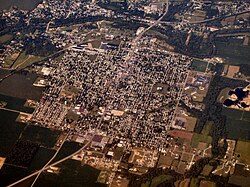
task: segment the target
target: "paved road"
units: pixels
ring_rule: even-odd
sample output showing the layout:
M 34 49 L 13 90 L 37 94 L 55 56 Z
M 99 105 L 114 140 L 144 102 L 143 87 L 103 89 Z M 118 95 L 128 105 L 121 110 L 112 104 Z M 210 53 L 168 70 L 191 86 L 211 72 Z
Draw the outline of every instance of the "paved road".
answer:
M 7 186 L 8 187 L 12 187 L 32 177 L 37 175 L 43 171 L 47 170 L 48 169 L 53 166 L 55 166 L 73 157 L 73 156 L 78 154 L 83 150 L 91 143 L 93 136 L 92 136 L 91 140 L 81 148 L 75 152 L 68 156 L 54 163 L 42 168 L 42 169 L 39 170 L 19 180 Z
M 37 175 L 31 186 L 32 187 L 33 187 L 35 183 L 39 177 L 40 175 L 43 171 L 43 169 L 44 169 L 52 162 L 59 152 L 62 147 L 64 143 L 67 139 L 68 135 L 69 137 L 70 132 L 69 131 L 63 140 L 60 146 L 57 150 L 53 157 L 47 162 Z

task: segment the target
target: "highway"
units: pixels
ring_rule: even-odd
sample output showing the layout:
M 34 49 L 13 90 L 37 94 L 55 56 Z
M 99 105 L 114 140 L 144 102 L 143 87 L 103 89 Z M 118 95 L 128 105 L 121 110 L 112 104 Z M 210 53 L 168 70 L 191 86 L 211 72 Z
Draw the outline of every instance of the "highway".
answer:
M 75 152 L 68 156 L 52 164 L 48 165 L 45 167 L 44 167 L 41 169 L 25 177 L 7 186 L 8 187 L 12 187 L 30 178 L 34 176 L 39 175 L 40 172 L 41 174 L 41 172 L 46 170 L 53 166 L 55 166 L 73 157 L 73 156 L 78 154 L 83 150 L 91 143 L 93 136 L 92 136 L 91 140 L 81 148 Z
M 250 10 L 246 10 L 246 11 L 239 12 L 234 14 L 230 14 L 222 16 L 211 18 L 199 21 L 195 21 L 187 22 L 185 23 L 192 24 L 201 24 L 206 23 L 212 21 L 218 20 L 219 19 L 223 19 L 233 16 L 242 15 L 240 14 L 250 13 Z M 160 21 L 160 23 L 170 24 L 174 24 L 179 22 L 174 22 Z
M 52 162 L 59 152 L 63 145 L 70 133 L 70 131 L 69 131 L 63 140 L 60 146 L 57 150 L 53 157 L 47 162 L 37 175 L 31 186 L 32 187 L 33 187 L 35 183 L 39 177 L 41 173 L 42 173 L 44 168 L 45 168 Z
M 133 42 L 130 52 L 133 54 L 134 53 L 137 46 L 138 42 L 145 33 L 155 26 L 158 25 L 167 13 L 169 8 L 169 1 L 167 0 L 166 3 L 166 7 L 165 11 L 162 16 L 151 25 L 145 29 L 137 36 Z M 131 54 L 127 54 L 131 57 L 133 56 Z

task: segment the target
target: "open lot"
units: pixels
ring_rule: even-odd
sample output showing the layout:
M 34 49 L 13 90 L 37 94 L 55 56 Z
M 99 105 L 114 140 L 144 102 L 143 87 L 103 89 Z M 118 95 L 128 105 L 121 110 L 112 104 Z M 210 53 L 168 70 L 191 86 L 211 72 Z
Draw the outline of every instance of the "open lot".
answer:
M 238 155 L 239 153 L 239 161 L 248 165 L 250 164 L 250 142 L 244 141 L 239 140 L 239 142 L 238 140 L 236 145 L 235 152 L 238 157 L 237 153 Z

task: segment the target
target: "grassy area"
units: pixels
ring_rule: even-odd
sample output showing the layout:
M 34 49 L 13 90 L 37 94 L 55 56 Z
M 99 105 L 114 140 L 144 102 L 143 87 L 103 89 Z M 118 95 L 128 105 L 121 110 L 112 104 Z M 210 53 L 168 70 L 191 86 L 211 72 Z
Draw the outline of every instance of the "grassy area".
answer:
M 5 157 L 17 140 L 20 134 L 23 130 L 26 125 L 27 124 L 16 122 L 15 121 L 19 114 L 20 113 L 16 113 L 3 110 L 0 110 L 0 156 Z
M 152 181 L 149 181 L 149 180 L 144 183 L 141 184 L 141 187 L 156 187 L 160 184 L 164 182 L 172 179 L 172 176 L 163 174 L 163 175 L 158 176 L 153 178 Z
M 216 183 L 212 182 L 213 181 L 202 180 L 200 183 L 200 187 L 216 187 Z
M 13 39 L 13 36 L 9 34 L 4 34 L 6 35 L 0 36 L 0 44 L 7 42 Z
M 97 187 L 105 187 L 108 185 L 96 182 L 98 177 L 100 173 L 100 170 L 98 170 L 90 166 L 86 165 L 82 166 L 80 161 L 73 160 L 67 160 L 57 166 L 61 168 L 59 175 L 52 174 L 48 173 L 43 173 L 39 178 L 36 184 L 37 187 L 53 186 L 68 187 L 78 187 L 82 186 Z
M 41 59 L 40 57 L 31 55 L 26 55 L 25 52 L 22 52 L 18 58 L 12 66 L 12 68 L 19 69 L 24 68 Z
M 190 187 L 199 187 L 200 179 L 198 178 L 192 178 L 190 183 Z
M 239 158 L 241 162 L 242 162 L 249 165 L 250 163 L 250 142 L 248 141 L 242 141 L 241 140 L 237 141 L 237 142 L 235 150 L 236 155 L 239 154 L 240 156 Z
M 172 176 L 168 175 L 162 175 L 158 176 L 154 178 L 153 179 L 151 183 L 150 187 L 156 187 L 160 184 L 164 182 L 172 179 Z
M 150 181 L 145 182 L 147 183 L 143 183 L 142 182 L 141 187 L 150 187 Z
M 19 54 L 18 53 L 7 57 L 4 59 L 4 63 L 3 67 L 6 68 L 10 68 L 19 69 L 27 67 L 29 65 L 30 65 L 39 60 L 41 60 L 41 57 L 36 56 L 32 55 L 26 55 L 25 52 L 23 52 Z
M 190 182 L 190 179 L 188 178 L 186 179 L 184 179 L 184 180 L 180 182 L 179 187 L 188 187 Z
M 200 141 L 201 142 L 202 142 L 210 144 L 212 141 L 212 137 L 210 136 L 205 135 L 201 134 L 194 133 L 191 141 L 191 146 L 195 148 L 197 148 L 197 147 Z
M 205 72 L 206 70 L 206 69 L 208 62 L 202 60 L 196 59 L 195 59 L 192 61 L 191 68 L 196 71 Z
M 32 171 L 37 170 L 41 168 L 52 158 L 56 151 L 52 149 L 48 149 L 43 147 L 40 147 L 37 152 L 33 159 L 32 158 L 32 162 L 30 164 L 29 169 Z
M 15 53 L 11 55 L 6 57 L 4 60 L 4 62 L 3 67 L 6 68 L 10 68 L 18 57 L 19 57 L 19 53 Z
M 249 50 L 250 52 L 250 46 L 243 46 L 243 41 L 235 39 L 231 38 L 233 39 L 229 39 L 227 42 L 217 41 L 216 44 L 217 52 L 217 56 L 224 58 L 226 63 L 231 64 L 250 64 L 250 55 Z
M 224 107 L 222 110 L 222 114 L 226 116 L 227 117 L 226 122 L 226 129 L 228 133 L 228 138 L 235 139 L 239 139 L 250 140 L 250 112 L 248 111 L 246 111 L 234 109 Z
M 201 134 L 207 136 L 210 134 L 211 129 L 213 125 L 213 122 L 211 121 L 207 121 L 205 125 L 202 130 Z
M 25 129 L 22 133 L 20 139 L 23 140 L 28 140 L 42 145 L 48 148 L 53 148 L 61 132 L 53 130 L 46 128 L 31 125 L 26 128 Z
M 55 158 L 52 162 L 55 162 L 67 156 L 68 156 L 81 148 L 80 144 L 75 142 L 65 142 L 59 152 Z

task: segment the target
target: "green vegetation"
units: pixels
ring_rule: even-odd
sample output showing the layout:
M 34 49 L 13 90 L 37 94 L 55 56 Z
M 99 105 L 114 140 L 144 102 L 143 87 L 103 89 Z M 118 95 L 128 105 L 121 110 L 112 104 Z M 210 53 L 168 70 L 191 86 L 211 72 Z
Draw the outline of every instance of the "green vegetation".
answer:
M 14 145 L 18 138 L 20 134 L 23 130 L 26 125 L 26 124 L 18 122 L 15 121 L 19 114 L 17 113 L 7 111 L 3 110 L 0 110 L 0 152 L 0 156 L 5 157 L 6 157 L 7 154 L 11 149 Z
M 19 53 L 15 53 L 10 56 L 7 56 L 4 60 L 4 62 L 3 67 L 6 68 L 10 68 L 18 57 L 19 57 Z
M 192 61 L 191 68 L 196 71 L 205 72 L 207 67 L 208 62 L 202 60 L 196 59 L 195 59 Z
M 106 187 L 107 185 L 96 182 L 98 177 L 100 173 L 100 170 L 98 170 L 88 165 L 81 166 L 81 162 L 74 160 L 68 160 L 58 165 L 61 169 L 59 175 L 52 174 L 48 173 L 43 173 L 39 178 L 36 184 L 37 187 L 52 186 L 68 187 L 70 186 L 74 187 L 79 186 L 87 186 L 92 187 L 90 186 L 101 187 Z
M 154 178 L 153 179 L 151 183 L 150 187 L 156 187 L 160 184 L 164 182 L 172 179 L 172 176 L 168 175 L 162 175 L 158 176 Z
M 80 144 L 75 142 L 65 142 L 59 152 L 55 158 L 54 160 L 53 158 L 53 162 L 55 162 L 67 156 L 68 156 L 81 148 Z
M 213 124 L 213 122 L 211 121 L 207 121 L 205 125 L 202 130 L 201 134 L 207 136 L 210 134 Z
M 227 117 L 226 122 L 226 129 L 228 133 L 228 138 L 235 139 L 239 139 L 250 140 L 250 135 L 249 137 L 250 131 L 250 124 L 249 126 L 250 120 L 250 112 L 248 111 L 246 111 L 234 109 L 223 107 L 222 112 L 222 114 L 226 116 Z
M 200 187 L 216 187 L 216 183 L 211 181 L 203 180 L 200 182 Z
M 158 185 L 163 183 L 164 182 L 171 180 L 173 177 L 170 175 L 162 174 L 164 175 L 160 175 L 158 176 L 153 178 L 152 181 L 146 181 L 146 182 L 141 184 L 141 187 L 157 187 Z
M 14 54 L 5 58 L 4 61 L 5 62 L 3 66 L 3 67 L 8 68 L 20 69 L 23 68 L 27 67 L 27 66 L 32 64 L 37 61 L 41 60 L 41 57 L 32 55 L 27 55 L 25 51 L 19 54 Z
M 27 55 L 26 52 L 22 52 L 19 56 L 15 61 L 13 65 L 12 64 L 12 68 L 19 69 L 27 67 L 27 66 L 32 64 L 37 61 L 41 59 L 40 57 L 31 55 Z
M 41 168 L 52 158 L 56 151 L 55 150 L 42 147 L 40 147 L 36 153 L 30 164 L 29 170 L 30 169 L 32 171 L 37 170 Z
M 5 108 L 15 110 L 26 113 L 30 113 L 31 114 L 34 110 L 35 109 L 24 106 L 26 101 L 25 99 L 22 99 L 15 97 L 8 96 L 0 94 L 0 101 L 6 102 L 8 104 L 5 107 Z
M 34 142 L 38 144 L 40 144 L 48 148 L 53 148 L 61 132 L 53 130 L 46 128 L 30 125 L 32 126 L 27 126 L 23 132 L 22 133 L 20 139 L 23 140 L 28 140 Z
M 242 141 L 241 140 L 237 141 L 237 142 L 235 150 L 236 155 L 239 154 L 239 158 L 241 161 L 242 162 L 248 165 L 250 164 L 250 142 L 248 141 Z
M 192 178 L 190 183 L 190 187 L 199 187 L 200 179 L 198 178 Z
M 250 62 L 250 55 L 249 50 L 250 52 L 250 46 L 243 46 L 243 42 L 244 41 L 231 38 L 227 39 L 224 40 L 226 41 L 216 41 L 217 52 L 217 56 L 224 58 L 226 63 L 231 64 L 249 64 Z
M 148 181 L 146 182 L 141 184 L 141 187 L 150 187 L 150 181 Z
M 4 34 L 6 35 L 0 36 L 0 44 L 5 43 L 13 39 L 13 36 L 9 34 Z
M 18 166 L 27 167 L 28 167 L 31 162 L 32 158 L 33 158 L 39 147 L 39 145 L 30 141 L 17 141 L 8 154 L 6 159 L 6 163 Z
M 202 142 L 210 144 L 212 143 L 212 137 L 210 136 L 205 135 L 201 134 L 194 133 L 191 141 L 191 146 L 195 148 L 197 148 L 197 147 L 200 141 L 201 142 Z

